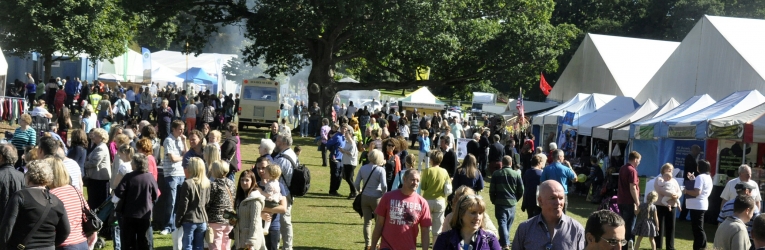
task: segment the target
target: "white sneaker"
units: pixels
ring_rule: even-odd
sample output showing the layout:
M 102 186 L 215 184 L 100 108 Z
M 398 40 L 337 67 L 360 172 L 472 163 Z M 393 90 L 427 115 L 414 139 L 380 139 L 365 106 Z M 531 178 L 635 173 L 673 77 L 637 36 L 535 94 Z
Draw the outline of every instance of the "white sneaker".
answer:
M 165 229 L 159 233 L 161 234 L 159 235 L 166 235 L 170 234 L 170 231 L 166 229 Z
M 629 240 L 627 246 L 628 246 L 628 250 L 634 250 L 634 242 L 631 240 Z

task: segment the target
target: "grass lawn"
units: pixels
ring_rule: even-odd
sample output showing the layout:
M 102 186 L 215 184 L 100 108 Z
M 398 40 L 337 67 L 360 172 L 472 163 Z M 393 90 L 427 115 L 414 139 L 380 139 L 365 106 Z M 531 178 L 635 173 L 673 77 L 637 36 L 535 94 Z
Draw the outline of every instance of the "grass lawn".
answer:
M 317 150 L 312 138 L 306 138 L 294 137 L 295 145 L 300 145 L 303 149 L 300 159 L 303 164 L 307 164 L 312 172 L 312 185 L 307 196 L 296 198 L 293 209 L 294 249 L 364 249 L 364 244 L 362 229 L 363 221 L 352 209 L 352 201 L 342 197 L 328 196 L 329 176 L 329 167 L 321 167 L 321 154 Z M 250 168 L 258 156 L 257 150 L 260 139 L 265 136 L 265 130 L 247 129 L 242 132 L 242 152 L 244 168 Z M 584 197 L 571 195 L 570 202 L 569 215 L 584 225 L 589 214 L 595 210 L 597 206 L 585 201 Z M 679 220 L 676 226 L 676 249 L 692 249 L 692 235 L 689 222 Z M 165 250 L 173 249 L 170 235 L 163 236 L 155 233 L 155 248 Z M 518 209 L 511 233 L 514 234 L 518 224 L 527 219 L 526 214 Z M 715 225 L 706 224 L 707 237 L 710 242 L 714 239 Z M 339 191 L 342 195 L 346 196 L 350 193 L 347 184 L 343 182 Z M 486 212 L 494 219 L 494 205 L 488 204 Z M 482 193 L 488 203 L 488 182 L 487 187 Z M 650 243 L 645 240 L 641 245 L 645 249 L 650 247 Z M 0 131 L 11 128 L 5 124 L 0 126 Z M 108 241 L 106 249 L 113 249 L 112 242 Z M 415 149 L 409 153 L 419 154 Z M 641 186 L 645 185 L 643 180 Z

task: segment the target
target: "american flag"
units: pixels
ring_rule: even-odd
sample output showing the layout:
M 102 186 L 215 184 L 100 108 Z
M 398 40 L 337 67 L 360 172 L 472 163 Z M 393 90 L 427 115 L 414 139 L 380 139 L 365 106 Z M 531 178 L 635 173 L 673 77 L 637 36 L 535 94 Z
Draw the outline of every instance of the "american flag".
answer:
M 524 109 L 522 89 L 520 89 L 519 94 L 519 96 L 516 103 L 516 108 L 518 111 L 521 118 L 519 122 L 523 123 L 525 120 L 525 113 Z

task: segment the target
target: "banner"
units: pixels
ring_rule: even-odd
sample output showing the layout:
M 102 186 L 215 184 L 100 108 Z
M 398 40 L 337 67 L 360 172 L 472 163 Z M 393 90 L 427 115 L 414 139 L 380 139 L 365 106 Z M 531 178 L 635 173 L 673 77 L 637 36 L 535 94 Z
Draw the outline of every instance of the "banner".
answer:
M 650 125 L 646 126 L 637 126 L 636 128 L 637 132 L 635 134 L 635 139 L 653 139 L 654 137 L 654 127 L 653 125 Z
M 459 160 L 464 159 L 467 155 L 468 153 L 466 147 L 467 147 L 467 143 L 473 139 L 463 138 L 459 138 L 457 142 L 457 156 Z
M 152 66 L 151 63 L 151 54 L 149 50 L 149 49 L 141 47 L 142 54 L 143 68 L 143 83 L 147 84 L 151 83 Z
M 710 125 L 708 130 L 709 138 L 726 139 L 741 139 L 744 134 L 744 130 L 743 125 L 721 126 Z
M 750 144 L 744 144 L 740 142 L 727 140 L 720 140 L 718 146 L 720 150 L 718 154 L 719 156 L 719 164 L 718 173 L 725 173 L 729 176 L 736 176 L 736 171 L 738 171 L 738 167 L 745 163 L 750 164 L 756 162 L 757 148 L 758 144 L 754 143 Z
M 668 131 L 668 137 L 671 138 L 683 138 L 690 139 L 695 138 L 696 128 L 695 126 L 669 126 Z
M 562 119 L 560 124 L 572 126 L 573 125 L 573 121 L 575 116 L 575 113 L 571 112 L 566 112 L 566 113 Z

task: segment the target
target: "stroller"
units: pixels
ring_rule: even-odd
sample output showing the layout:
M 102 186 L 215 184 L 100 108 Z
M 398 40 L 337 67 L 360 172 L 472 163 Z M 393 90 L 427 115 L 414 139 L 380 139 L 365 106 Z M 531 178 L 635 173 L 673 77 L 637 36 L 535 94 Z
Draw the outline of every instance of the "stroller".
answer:
M 106 200 L 97 208 L 94 211 L 99 219 L 104 222 L 104 227 L 101 231 L 103 232 L 105 228 L 111 228 L 106 225 L 113 225 L 116 220 L 115 211 L 115 204 L 111 201 L 113 194 L 108 196 Z M 95 244 L 94 249 L 103 249 L 105 246 L 105 241 L 103 237 L 99 237 Z

